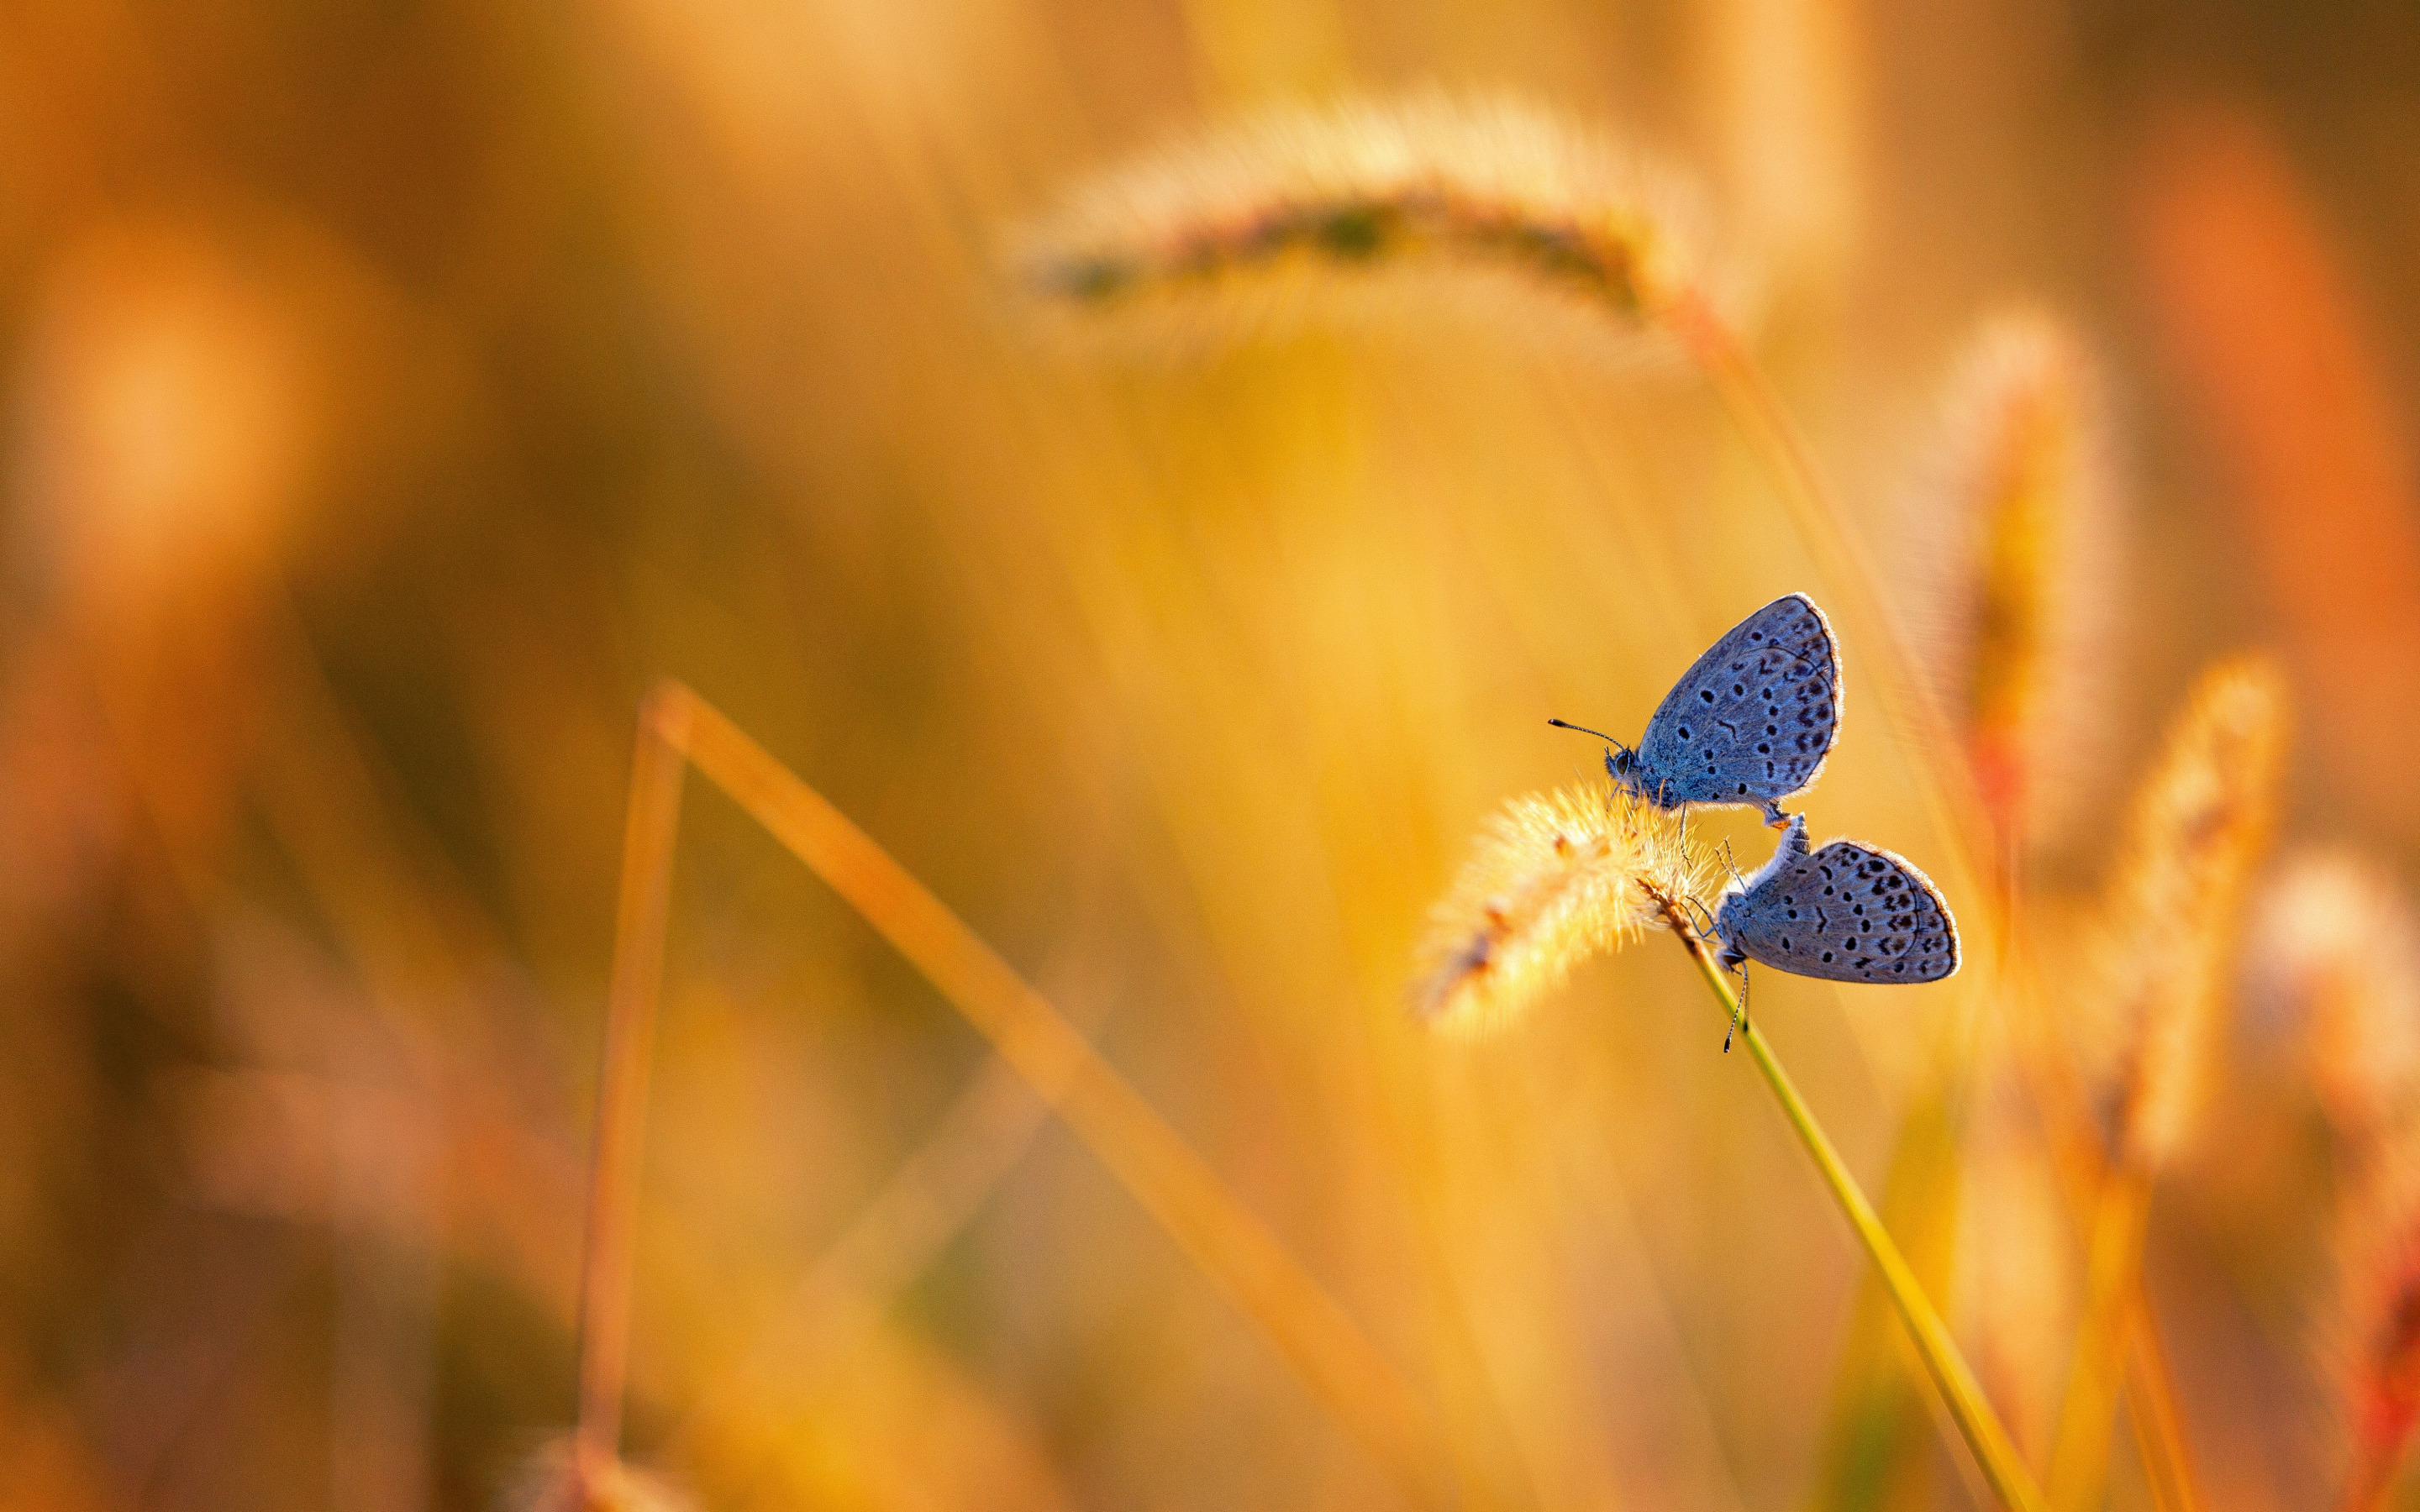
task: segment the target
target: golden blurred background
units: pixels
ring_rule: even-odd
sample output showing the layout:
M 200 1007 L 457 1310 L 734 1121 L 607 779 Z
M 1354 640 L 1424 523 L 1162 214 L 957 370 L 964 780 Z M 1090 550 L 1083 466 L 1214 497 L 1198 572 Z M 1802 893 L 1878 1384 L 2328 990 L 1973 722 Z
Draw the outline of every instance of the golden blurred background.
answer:
M 1497 1037 L 1440 1040 L 1404 1014 L 1415 941 L 1473 830 L 1505 796 L 1586 776 L 1598 755 L 1548 714 L 1633 733 L 1691 656 L 1756 604 L 1826 584 L 1702 379 L 1450 312 L 1269 331 L 1202 351 L 1095 350 L 1037 330 L 1005 270 L 1016 230 L 1095 170 L 1254 106 L 1435 85 L 1512 94 L 1652 150 L 1699 180 L 1759 348 L 1891 585 L 1915 573 L 1961 355 L 2008 309 L 2052 311 L 2095 358 L 2116 530 L 2078 569 L 2108 600 L 2096 687 L 2039 868 L 2046 918 L 2078 907 L 2109 867 L 2115 818 L 2199 666 L 2243 647 L 2281 654 L 2298 711 L 2277 853 L 2353 844 L 2398 888 L 2420 856 L 2420 520 L 2411 448 L 2420 318 L 2420 23 L 2392 6 L 2041 8 L 1978 0 L 1500 7 L 703 0 L 688 5 L 24 0 L 0 10 L 0 1508 L 489 1507 L 571 1416 L 581 1223 L 636 705 L 654 679 L 684 679 L 862 825 L 1083 1027 L 1424 1395 L 1474 1506 L 1586 1508 L 1971 1505 L 1977 1491 L 1918 1389 L 1865 1410 L 1861 1356 L 1900 1363 L 1847 1233 L 1673 949 L 1634 946 Z M 711 1507 L 1380 1507 L 1396 1489 L 1242 1316 L 906 964 L 724 798 L 692 779 L 684 813 L 633 1283 L 628 1451 Z M 2327 1129 L 2286 1022 L 2245 1009 L 2211 1122 L 2154 1206 L 2147 1271 L 2211 1505 L 2303 1507 L 2336 1497 L 2350 1417 L 2324 1340 L 2340 1281 Z M 1967 1196 L 1937 1206 L 1947 1311 L 2029 1450 L 2055 1407 L 2075 1238 L 2034 1239 L 1985 1175 L 2026 1158 L 1978 1091 Z M 1765 976 L 1756 1011 L 1869 1188 L 1885 1188 L 1949 999 Z M 1809 815 L 1938 868 L 1944 856 L 1851 651 L 1846 733 Z M 1731 812 L 1703 822 L 1757 858 L 1765 834 Z M 2121 1447 L 2112 1504 L 2152 1505 Z

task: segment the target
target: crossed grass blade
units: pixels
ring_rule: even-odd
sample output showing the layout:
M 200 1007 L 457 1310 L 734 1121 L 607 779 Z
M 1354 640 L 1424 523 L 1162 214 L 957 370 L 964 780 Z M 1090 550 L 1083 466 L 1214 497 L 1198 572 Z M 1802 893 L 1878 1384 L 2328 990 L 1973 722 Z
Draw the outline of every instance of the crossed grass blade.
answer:
M 618 1443 L 638 1149 L 644 1133 L 647 1069 L 669 900 L 668 880 L 683 771 L 692 764 L 829 885 L 934 984 L 1239 1307 L 1416 1506 L 1444 1508 L 1459 1501 L 1451 1471 L 1439 1458 L 1427 1407 L 1339 1306 L 1079 1032 L 941 903 L 833 807 L 688 687 L 668 681 L 652 690 L 642 707 L 627 835 L 581 1306 L 580 1412 L 569 1471 L 575 1487 L 606 1486 L 619 1471 Z

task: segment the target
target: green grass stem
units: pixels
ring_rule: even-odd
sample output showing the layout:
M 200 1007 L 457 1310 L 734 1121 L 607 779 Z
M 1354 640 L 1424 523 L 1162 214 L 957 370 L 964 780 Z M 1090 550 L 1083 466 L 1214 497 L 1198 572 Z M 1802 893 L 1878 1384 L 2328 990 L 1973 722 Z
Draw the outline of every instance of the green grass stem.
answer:
M 1873 1263 L 1920 1357 L 1985 1480 L 2009 1512 L 2046 1512 L 2046 1503 L 1941 1318 L 1858 1184 L 1753 1022 L 1745 1020 L 1737 997 L 1704 940 L 1674 903 L 1666 903 L 1667 914 L 1727 1016 L 1740 1025 L 1740 1038 Z

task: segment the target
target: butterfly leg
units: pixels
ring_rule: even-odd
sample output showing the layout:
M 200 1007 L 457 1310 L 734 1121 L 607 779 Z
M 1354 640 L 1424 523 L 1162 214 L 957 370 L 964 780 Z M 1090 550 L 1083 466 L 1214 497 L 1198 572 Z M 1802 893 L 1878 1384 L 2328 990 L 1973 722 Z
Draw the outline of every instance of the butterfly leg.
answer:
M 1689 913 L 1691 927 L 1696 930 L 1701 938 L 1714 939 L 1714 920 L 1705 904 L 1694 898 L 1684 896 L 1683 901 Z

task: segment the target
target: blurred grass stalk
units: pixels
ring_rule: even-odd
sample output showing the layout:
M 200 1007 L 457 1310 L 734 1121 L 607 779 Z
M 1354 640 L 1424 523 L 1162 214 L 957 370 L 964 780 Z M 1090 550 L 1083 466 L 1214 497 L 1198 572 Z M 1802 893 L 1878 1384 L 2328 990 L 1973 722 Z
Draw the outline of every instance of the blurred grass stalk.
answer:
M 1938 648 L 1926 671 L 1936 697 L 1961 716 L 1963 747 L 1998 861 L 1993 901 L 2001 915 L 1995 997 L 2042 1129 L 2055 1174 L 2078 1224 L 2094 1237 L 2087 1263 L 2087 1316 L 2106 1320 L 2123 1351 L 2122 1387 L 2155 1505 L 2175 1512 L 2202 1505 L 2171 1375 L 2135 1262 L 2148 1184 L 2111 1178 L 2090 1114 L 2082 1102 L 2030 977 L 2023 924 L 2032 840 L 2073 803 L 2077 747 L 2088 742 L 2095 667 L 2117 571 L 2102 396 L 2085 344 L 2058 319 L 2025 310 L 1987 319 L 1970 344 L 1947 400 L 1948 492 L 1916 528 L 1935 537 L 1917 591 Z
M 841 813 L 689 688 L 668 681 L 649 692 L 641 711 L 618 913 L 581 1305 L 580 1412 L 573 1471 L 582 1486 L 604 1486 L 616 1471 L 628 1321 L 628 1293 L 649 1054 L 660 975 L 681 776 L 691 763 L 900 950 L 1033 1088 L 1206 1273 L 1256 1322 L 1308 1385 L 1419 1507 L 1447 1508 L 1460 1500 L 1424 1404 L 1344 1313 L 1086 1039 L 943 904 Z
M 2118 1335 L 2123 1391 L 2133 1438 L 2155 1504 L 2164 1512 L 2195 1512 L 2206 1504 L 2178 1400 L 2176 1383 L 2138 1260 L 2149 1187 L 2109 1167 L 2073 1080 L 2028 995 L 2007 1017 L 2018 1026 L 2010 1037 L 2041 1124 L 2051 1165 L 2072 1218 L 2087 1236 L 2086 1319 L 2098 1318 Z M 2137 1260 L 2132 1266 L 2118 1263 L 2131 1231 Z
M 2205 671 L 2130 816 L 2124 858 L 2103 908 L 2118 995 L 2114 1091 L 2119 1102 L 2114 1157 L 2096 1203 L 2087 1248 L 2087 1290 L 2052 1457 L 2051 1490 L 2058 1512 L 2086 1512 L 2101 1504 L 2105 1486 L 2119 1378 L 2129 1340 L 2142 1336 L 2130 1319 L 2141 1297 L 2140 1274 L 2153 1180 L 2187 1140 L 2206 1087 L 2243 896 L 2270 837 L 2285 736 L 2287 703 L 2281 674 L 2262 658 L 2243 656 Z

